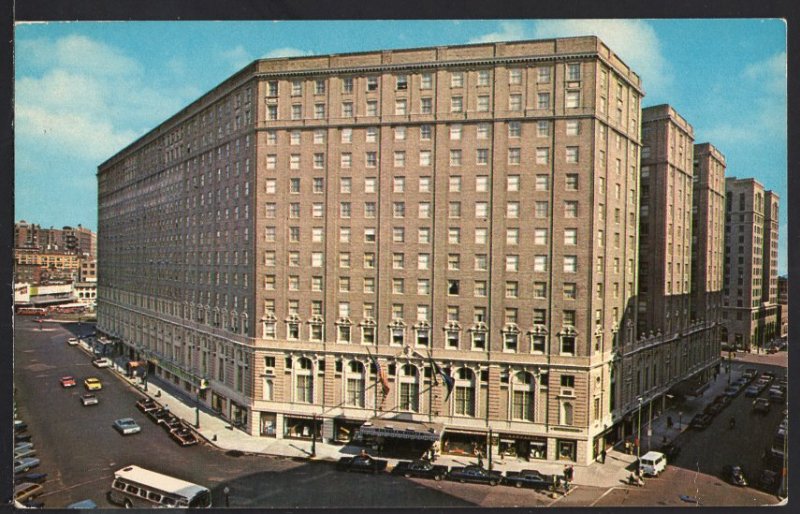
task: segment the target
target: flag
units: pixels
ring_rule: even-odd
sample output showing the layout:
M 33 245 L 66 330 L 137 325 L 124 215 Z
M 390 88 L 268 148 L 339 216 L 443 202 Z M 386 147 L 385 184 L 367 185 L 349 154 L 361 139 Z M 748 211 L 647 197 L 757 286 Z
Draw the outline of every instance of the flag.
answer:
M 377 373 L 377 379 L 381 382 L 383 394 L 386 395 L 389 393 L 390 389 L 388 378 L 381 365 L 375 357 L 370 354 L 370 358 L 376 369 Z
M 430 362 L 433 368 L 434 372 L 434 376 L 439 375 L 441 376 L 447 388 L 447 393 L 446 397 L 444 401 L 447 402 L 454 388 L 455 381 L 453 377 L 444 372 L 435 362 L 431 357 Z M 436 385 L 438 385 L 438 380 L 436 380 Z

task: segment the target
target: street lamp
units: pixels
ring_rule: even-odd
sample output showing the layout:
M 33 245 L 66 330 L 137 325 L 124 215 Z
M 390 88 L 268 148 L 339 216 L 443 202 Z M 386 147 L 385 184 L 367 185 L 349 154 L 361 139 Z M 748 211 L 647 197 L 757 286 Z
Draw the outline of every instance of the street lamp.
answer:
M 196 404 L 195 408 L 196 412 L 196 417 L 195 426 L 198 430 L 200 427 L 199 409 L 200 403 L 200 392 L 208 388 L 208 383 L 207 379 L 201 379 L 200 384 L 197 390 L 196 395 Z
M 492 450 L 493 434 L 491 426 L 489 429 L 489 433 L 488 452 L 488 468 L 491 472 L 492 468 Z
M 638 411 L 638 422 L 636 447 L 637 453 L 637 463 L 639 462 L 641 441 L 640 439 L 641 433 L 641 411 L 642 407 L 643 399 L 642 397 L 638 397 L 639 408 Z
M 316 414 L 312 414 L 312 445 L 310 458 L 314 458 L 316 457 L 317 423 L 317 418 Z

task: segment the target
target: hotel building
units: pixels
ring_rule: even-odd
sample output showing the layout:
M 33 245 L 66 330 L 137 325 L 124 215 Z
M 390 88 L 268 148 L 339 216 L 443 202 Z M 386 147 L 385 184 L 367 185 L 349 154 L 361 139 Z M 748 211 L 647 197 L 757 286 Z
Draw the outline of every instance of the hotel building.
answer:
M 637 404 L 635 389 L 622 386 L 642 340 L 636 337 L 640 133 L 642 87 L 639 77 L 596 37 L 573 38 L 257 60 L 99 166 L 98 332 L 122 341 L 131 360 L 147 360 L 152 372 L 199 396 L 200 400 L 250 433 L 270 437 L 308 437 L 315 429 L 326 439 L 347 440 L 367 421 L 430 427 L 446 451 L 484 450 L 491 429 L 493 451 L 538 459 L 591 463 L 605 444 L 623 436 L 621 423 Z M 691 138 L 684 138 L 680 175 L 687 209 L 691 209 Z M 684 255 L 673 281 L 674 292 L 688 293 L 689 259 Z M 436 373 L 432 361 L 454 380 L 452 393 Z M 389 388 L 376 387 L 381 372 Z

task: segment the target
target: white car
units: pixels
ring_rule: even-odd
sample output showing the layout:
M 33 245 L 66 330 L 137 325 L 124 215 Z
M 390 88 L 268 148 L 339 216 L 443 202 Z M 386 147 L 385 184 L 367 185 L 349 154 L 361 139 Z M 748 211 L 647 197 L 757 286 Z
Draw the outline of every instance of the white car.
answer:
M 99 400 L 96 395 L 92 394 L 85 394 L 80 397 L 81 402 L 83 406 L 95 405 L 99 404 Z
M 79 344 L 79 342 L 78 338 L 73 337 L 68 339 L 68 344 L 74 346 Z
M 122 435 L 126 435 L 139 433 L 141 431 L 141 427 L 136 423 L 134 419 L 130 418 L 122 418 L 114 421 L 114 428 L 119 431 Z
M 92 360 L 92 363 L 95 367 L 100 368 L 104 368 L 109 367 L 112 365 L 112 361 L 108 358 L 102 357 L 103 358 L 99 358 Z

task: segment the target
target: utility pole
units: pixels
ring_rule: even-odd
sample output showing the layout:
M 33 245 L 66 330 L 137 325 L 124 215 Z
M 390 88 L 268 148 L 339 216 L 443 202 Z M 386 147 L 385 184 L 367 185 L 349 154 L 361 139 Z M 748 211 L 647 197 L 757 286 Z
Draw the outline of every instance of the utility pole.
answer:
M 492 451 L 493 433 L 492 429 L 490 426 L 488 436 L 489 438 L 487 447 L 488 457 L 488 468 L 490 471 L 493 469 L 492 462 Z
M 315 412 L 312 416 L 312 445 L 310 458 L 316 458 L 316 452 L 317 430 L 317 416 Z

